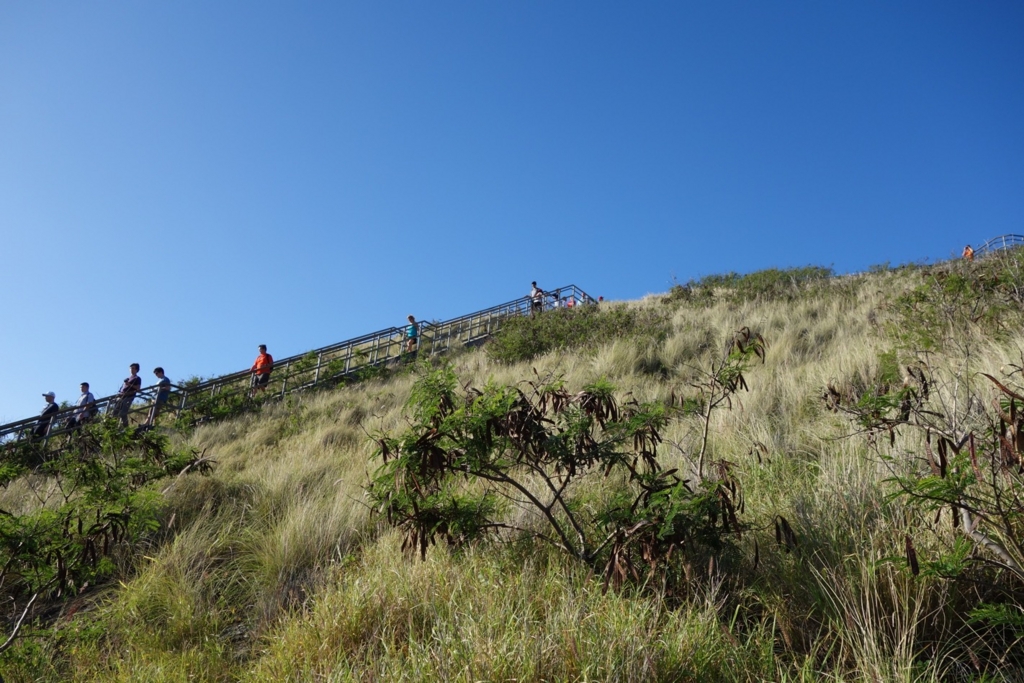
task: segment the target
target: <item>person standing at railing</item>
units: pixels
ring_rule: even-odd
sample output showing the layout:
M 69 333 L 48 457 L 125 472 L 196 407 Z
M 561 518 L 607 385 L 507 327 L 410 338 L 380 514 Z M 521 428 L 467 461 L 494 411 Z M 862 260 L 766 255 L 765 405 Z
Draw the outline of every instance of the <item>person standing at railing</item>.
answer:
M 962 259 L 969 261 L 973 261 L 975 253 L 972 247 L 969 244 L 964 247 L 962 254 Z
M 80 384 L 81 395 L 75 405 L 78 409 L 70 419 L 67 426 L 70 428 L 75 428 L 80 426 L 93 417 L 96 411 L 94 406 L 95 402 L 95 398 L 90 391 L 90 386 L 88 382 L 84 382 Z
M 534 315 L 543 311 L 543 303 L 546 292 L 538 287 L 536 281 L 531 283 L 532 287 L 530 294 L 531 302 L 531 315 Z
M 144 426 L 150 427 L 154 425 L 157 416 L 160 410 L 167 402 L 170 395 L 171 387 L 171 381 L 166 376 L 163 367 L 157 367 L 153 371 L 158 380 L 156 385 L 157 389 L 155 400 L 151 407 Z
M 418 347 L 419 329 L 418 325 L 413 315 L 407 317 L 409 324 L 406 329 L 406 353 L 412 353 L 416 351 Z
M 127 426 L 128 422 L 128 414 L 137 392 L 141 389 L 142 380 L 138 374 L 140 366 L 137 362 L 130 364 L 130 376 L 124 380 L 121 387 L 118 392 L 115 415 L 120 421 L 123 426 Z
M 55 393 L 51 391 L 41 394 L 47 402 L 40 414 L 37 424 L 32 433 L 34 437 L 42 438 L 47 436 L 55 414 L 59 411 L 59 407 L 55 401 Z
M 250 370 L 252 374 L 250 396 L 254 396 L 258 392 L 263 391 L 267 388 L 273 368 L 273 358 L 267 351 L 267 346 L 262 344 L 258 346 L 259 354 Z

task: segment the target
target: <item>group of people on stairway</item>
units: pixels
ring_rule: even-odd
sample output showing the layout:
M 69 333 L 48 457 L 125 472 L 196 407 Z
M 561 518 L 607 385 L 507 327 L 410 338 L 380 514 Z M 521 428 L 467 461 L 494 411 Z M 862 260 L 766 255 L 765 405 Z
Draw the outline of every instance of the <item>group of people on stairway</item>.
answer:
M 130 363 L 129 376 L 124 379 L 118 391 L 107 404 L 107 413 L 117 418 L 123 426 L 127 426 L 129 413 L 134 402 L 142 388 L 139 363 Z M 64 428 L 77 428 L 100 413 L 88 382 L 81 382 L 80 395 L 74 406 L 75 410 L 63 423 Z M 155 393 L 146 418 L 141 427 L 152 427 L 159 413 L 167 404 L 173 385 L 162 367 L 157 367 L 152 371 L 156 378 Z M 252 393 L 264 390 L 268 384 L 273 368 L 273 358 L 267 351 L 266 345 L 261 344 L 258 348 L 259 354 L 250 369 Z M 48 435 L 61 408 L 57 403 L 55 392 L 49 391 L 42 394 L 46 402 L 32 432 L 32 436 L 41 438 Z
M 108 413 L 113 415 L 125 426 L 128 422 L 128 414 L 135 399 L 142 387 L 142 379 L 139 375 L 140 366 L 137 362 L 129 365 L 129 376 L 123 380 L 121 387 L 108 405 Z M 80 387 L 80 395 L 74 406 L 74 410 L 64 423 L 65 428 L 76 428 L 95 417 L 99 412 L 89 382 L 81 382 Z M 166 404 L 173 386 L 162 367 L 157 367 L 152 371 L 156 378 L 154 399 L 143 426 L 149 427 L 153 425 L 159 412 Z M 42 394 L 46 403 L 31 434 L 36 437 L 44 437 L 49 433 L 60 410 L 54 391 L 49 391 Z
M 140 365 L 133 362 L 129 367 L 130 373 L 124 380 L 116 395 L 108 402 L 107 413 L 116 417 L 126 427 L 131 407 L 142 388 L 142 380 L 139 375 Z M 88 382 L 81 382 L 80 388 L 81 393 L 74 406 L 74 410 L 63 423 L 64 428 L 76 428 L 95 417 L 99 411 Z M 262 344 L 257 347 L 259 353 L 249 371 L 251 375 L 250 397 L 267 389 L 274 366 L 273 358 L 267 351 L 267 346 Z M 155 367 L 153 373 L 157 379 L 154 396 L 147 417 L 141 426 L 152 427 L 158 415 L 167 403 L 173 386 L 162 367 Z M 552 298 L 551 308 L 574 308 L 578 303 L 573 295 L 562 300 L 558 292 L 546 292 L 534 281 L 529 295 L 531 317 L 545 310 L 545 299 Z M 42 394 L 46 403 L 32 431 L 34 437 L 45 438 L 52 430 L 56 418 L 61 409 L 54 392 L 49 391 Z M 408 315 L 404 335 L 406 353 L 413 354 L 419 349 L 420 327 L 414 316 Z
M 529 296 L 531 304 L 530 311 L 532 316 L 545 310 L 545 300 L 550 297 L 551 301 L 548 307 L 552 309 L 567 308 L 574 308 L 580 303 L 584 303 L 588 301 L 591 303 L 598 303 L 603 302 L 603 295 L 596 300 L 585 298 L 583 302 L 578 302 L 573 293 L 564 299 L 560 295 L 560 291 L 551 292 L 547 292 L 538 287 L 537 282 L 535 281 L 531 283 L 532 287 Z

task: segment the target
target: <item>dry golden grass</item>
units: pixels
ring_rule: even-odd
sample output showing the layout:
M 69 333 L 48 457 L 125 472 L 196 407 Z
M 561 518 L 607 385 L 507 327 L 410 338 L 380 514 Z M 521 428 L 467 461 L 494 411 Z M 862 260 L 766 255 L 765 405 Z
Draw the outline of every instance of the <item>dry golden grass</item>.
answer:
M 756 529 L 742 541 L 749 561 L 757 544 L 761 564 L 738 581 L 704 586 L 690 602 L 670 608 L 654 591 L 602 592 L 600 582 L 546 548 L 526 543 L 475 547 L 458 554 L 434 547 L 424 562 L 403 558 L 396 533 L 385 530 L 367 507 L 362 488 L 373 468 L 368 433 L 404 426 L 403 407 L 414 378 L 405 374 L 268 405 L 261 413 L 202 427 L 186 438 L 188 446 L 205 452 L 218 463 L 211 477 L 183 477 L 168 494 L 165 517 L 170 539 L 147 550 L 122 588 L 85 618 L 103 625 L 103 636 L 80 639 L 71 651 L 44 650 L 66 663 L 58 675 L 80 680 L 405 681 L 873 680 L 890 681 L 933 680 L 949 662 L 925 658 L 918 638 L 942 602 L 939 582 L 912 579 L 879 561 L 900 552 L 906 524 L 902 509 L 887 498 L 888 467 L 870 456 L 863 438 L 849 437 L 850 423 L 825 409 L 818 396 L 827 383 L 869 386 L 888 343 L 878 324 L 885 295 L 918 281 L 915 272 L 842 277 L 793 301 L 674 306 L 655 296 L 619 306 L 655 307 L 670 313 L 671 331 L 662 343 L 638 345 L 617 339 L 590 351 L 555 352 L 519 365 L 498 365 L 478 351 L 456 355 L 453 364 L 462 381 L 513 383 L 551 372 L 576 388 L 605 376 L 624 394 L 651 401 L 685 389 L 696 371 L 721 354 L 735 330 L 747 325 L 769 341 L 767 362 L 749 373 L 750 390 L 714 417 L 709 448 L 715 458 L 734 462 L 745 490 L 746 519 Z M 692 470 L 699 436 L 698 418 L 686 418 L 665 430 L 664 464 Z M 995 371 L 1021 358 L 1024 336 L 997 343 L 976 339 L 976 368 Z M 785 516 L 800 540 L 800 552 L 787 552 L 774 544 L 773 519 Z M 25 483 L 0 492 L 2 508 L 31 505 Z M 36 670 L 27 665 L 8 667 L 9 681 Z M 594 477 L 587 495 L 600 496 L 603 484 Z

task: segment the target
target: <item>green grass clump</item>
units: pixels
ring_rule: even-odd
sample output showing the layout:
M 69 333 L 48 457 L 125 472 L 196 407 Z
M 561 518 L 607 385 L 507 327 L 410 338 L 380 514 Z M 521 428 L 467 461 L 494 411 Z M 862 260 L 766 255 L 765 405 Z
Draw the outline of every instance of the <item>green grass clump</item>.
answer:
M 767 681 L 777 674 L 767 639 L 746 636 L 747 643 L 736 648 L 733 635 L 721 628 L 717 609 L 719 596 L 714 591 L 701 595 L 691 610 L 672 610 L 657 596 L 636 596 L 624 593 L 601 593 L 600 584 L 554 553 L 514 551 L 468 552 L 453 556 L 442 550 L 430 554 L 426 561 L 405 564 L 400 571 L 381 572 L 378 567 L 400 554 L 398 537 L 388 535 L 356 564 L 345 569 L 306 614 L 287 619 L 269 638 L 268 651 L 242 679 L 253 682 L 324 680 L 347 681 L 495 681 L 680 680 L 741 681 L 753 674 Z
M 696 280 L 691 280 L 684 285 L 676 285 L 669 291 L 668 300 L 696 303 L 707 303 L 719 296 L 731 301 L 761 301 L 790 300 L 806 292 L 814 286 L 831 280 L 836 275 L 831 268 L 819 266 L 783 268 L 771 268 L 745 274 L 731 273 L 705 276 Z
M 548 352 L 575 349 L 593 348 L 616 339 L 626 340 L 639 344 L 664 340 L 669 328 L 667 316 L 656 309 L 631 307 L 622 305 L 604 305 L 557 309 L 534 316 L 517 318 L 507 321 L 486 347 L 486 353 L 491 360 L 501 363 L 511 364 L 530 360 Z

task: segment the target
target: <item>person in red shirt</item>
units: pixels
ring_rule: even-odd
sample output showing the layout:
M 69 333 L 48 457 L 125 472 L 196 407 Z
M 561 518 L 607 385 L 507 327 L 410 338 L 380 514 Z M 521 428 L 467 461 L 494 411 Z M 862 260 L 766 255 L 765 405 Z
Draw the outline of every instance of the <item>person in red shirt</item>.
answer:
M 259 345 L 259 354 L 250 370 L 252 374 L 251 387 L 253 396 L 257 392 L 265 390 L 269 383 L 270 377 L 273 367 L 273 359 L 271 355 L 267 353 L 267 349 L 266 345 Z

